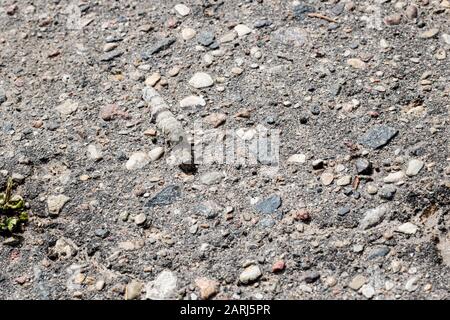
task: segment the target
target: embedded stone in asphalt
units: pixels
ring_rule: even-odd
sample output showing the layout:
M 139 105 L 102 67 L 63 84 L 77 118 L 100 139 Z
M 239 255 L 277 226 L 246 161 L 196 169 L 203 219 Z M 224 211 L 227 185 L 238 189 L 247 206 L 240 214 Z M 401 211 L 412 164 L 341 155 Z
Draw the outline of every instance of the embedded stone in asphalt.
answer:
M 255 208 L 258 213 L 265 214 L 270 214 L 276 211 L 281 205 L 281 200 L 280 196 L 276 195 L 273 195 L 268 198 L 256 204 Z
M 378 125 L 368 130 L 359 140 L 360 143 L 365 146 L 374 149 L 379 149 L 387 144 L 398 134 L 398 130 L 394 128 L 387 126 L 382 125 Z

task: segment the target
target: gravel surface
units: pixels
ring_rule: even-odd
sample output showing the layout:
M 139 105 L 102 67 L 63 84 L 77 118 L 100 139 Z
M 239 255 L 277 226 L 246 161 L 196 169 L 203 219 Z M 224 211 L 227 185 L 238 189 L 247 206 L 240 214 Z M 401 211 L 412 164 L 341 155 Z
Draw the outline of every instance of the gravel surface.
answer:
M 450 158 L 448 152 L 450 93 L 450 2 L 446 0 L 324 0 L 320 1 L 248 0 L 164 0 L 96 1 L 40 0 L 26 1 L 4 0 L 0 4 L 0 190 L 4 190 L 9 175 L 15 180 L 15 192 L 24 198 L 31 218 L 19 233 L 0 235 L 0 299 L 450 299 Z M 255 164 L 209 162 L 203 159 L 194 165 L 178 161 L 176 155 L 186 151 L 186 138 L 201 119 L 204 130 L 231 131 L 251 143 L 264 127 L 272 137 L 279 132 L 279 160 L 276 164 L 258 154 Z M 236 150 L 247 150 L 243 143 Z

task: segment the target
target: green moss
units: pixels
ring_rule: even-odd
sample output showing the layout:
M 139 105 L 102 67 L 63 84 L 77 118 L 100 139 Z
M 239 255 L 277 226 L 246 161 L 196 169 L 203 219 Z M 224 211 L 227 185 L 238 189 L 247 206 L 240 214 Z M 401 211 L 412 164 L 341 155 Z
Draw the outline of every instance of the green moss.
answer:
M 0 193 L 0 233 L 12 233 L 18 230 L 22 225 L 28 221 L 28 214 L 25 210 L 25 205 L 24 201 L 22 197 L 18 195 L 12 195 L 13 183 L 12 178 L 9 178 L 7 184 L 6 190 L 4 193 Z

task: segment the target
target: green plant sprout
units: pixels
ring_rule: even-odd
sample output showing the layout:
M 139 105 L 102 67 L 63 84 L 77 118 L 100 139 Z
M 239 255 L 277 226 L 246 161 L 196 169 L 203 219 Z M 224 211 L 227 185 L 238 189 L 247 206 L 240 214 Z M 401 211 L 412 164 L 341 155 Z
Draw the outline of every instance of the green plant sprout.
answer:
M 8 180 L 6 190 L 4 193 L 0 193 L 0 233 L 11 233 L 15 231 L 23 224 L 28 221 L 28 214 L 25 210 L 25 205 L 24 201 L 22 197 L 18 195 L 12 195 L 13 181 L 11 177 Z

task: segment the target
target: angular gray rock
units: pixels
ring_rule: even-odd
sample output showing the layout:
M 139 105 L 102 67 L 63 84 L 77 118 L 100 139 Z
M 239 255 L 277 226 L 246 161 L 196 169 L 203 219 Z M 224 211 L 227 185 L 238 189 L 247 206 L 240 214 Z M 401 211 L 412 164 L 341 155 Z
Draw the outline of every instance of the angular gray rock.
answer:
M 54 215 L 58 215 L 67 202 L 71 199 L 70 198 L 62 194 L 58 195 L 52 195 L 48 197 L 47 202 L 48 210 L 50 214 Z
M 131 170 L 141 169 L 147 165 L 151 161 L 147 153 L 145 152 L 134 152 L 130 157 L 126 164 L 126 169 Z
M 385 185 L 380 189 L 378 193 L 381 198 L 387 200 L 392 200 L 394 197 L 396 192 L 396 188 L 394 186 L 390 185 Z
M 388 208 L 386 205 L 382 205 L 378 207 L 367 211 L 364 216 L 360 222 L 360 227 L 363 229 L 367 229 L 376 225 L 380 223 L 384 217 L 387 212 Z
M 146 299 L 155 300 L 165 300 L 174 299 L 176 291 L 177 285 L 178 280 L 176 276 L 172 271 L 165 270 L 160 273 L 156 279 L 146 284 Z
M 216 203 L 215 201 L 210 200 L 208 201 L 203 202 L 196 207 L 196 212 L 204 216 L 208 219 L 210 219 L 214 218 L 219 215 L 223 208 Z
M 197 36 L 197 40 L 201 45 L 206 46 L 206 47 L 210 45 L 214 42 L 215 36 L 213 32 L 207 31 L 201 31 Z
M 175 185 L 169 185 L 162 190 L 158 193 L 145 204 L 145 207 L 149 208 L 157 206 L 164 206 L 169 205 L 173 203 L 180 197 L 181 197 L 181 189 L 179 186 Z
M 397 231 L 406 234 L 415 234 L 418 230 L 419 229 L 417 226 L 410 222 L 407 222 L 401 225 L 397 228 Z
M 319 279 L 320 277 L 320 273 L 316 271 L 308 271 L 303 274 L 303 278 L 306 283 L 313 283 Z
M 384 257 L 389 253 L 391 249 L 389 247 L 385 246 L 380 246 L 374 248 L 368 253 L 367 260 L 371 260 Z
M 141 292 L 143 286 L 142 285 L 139 281 L 133 280 L 128 284 L 127 285 L 125 291 L 125 300 L 132 300 L 136 299 L 140 296 Z
M 304 20 L 307 14 L 307 13 L 311 13 L 315 11 L 314 7 L 304 4 L 296 4 L 293 8 L 293 13 L 294 17 L 298 20 Z
M 237 24 L 234 29 L 238 35 L 238 37 L 242 37 L 252 32 L 252 30 L 247 26 L 243 24 Z
M 201 183 L 209 186 L 212 185 L 220 183 L 221 181 L 224 177 L 223 173 L 222 173 L 218 171 L 211 171 L 213 172 L 208 172 L 204 174 L 200 177 L 200 181 Z
M 146 215 L 144 213 L 140 213 L 142 214 L 137 215 L 134 220 L 134 221 L 136 225 L 141 225 L 145 223 L 147 219 Z
M 148 57 L 147 56 L 156 54 L 162 51 L 166 50 L 172 45 L 176 42 L 176 38 L 172 37 L 167 37 L 169 38 L 165 38 L 158 41 L 152 46 L 144 53 L 144 58 Z
M 361 286 L 361 292 L 366 298 L 370 299 L 374 296 L 376 292 L 372 285 L 368 284 Z
M 123 51 L 117 50 L 113 51 L 111 51 L 104 54 L 100 57 L 100 61 L 104 62 L 108 62 L 113 60 L 123 55 Z
M 396 171 L 398 172 L 393 172 L 388 175 L 382 179 L 386 183 L 396 183 L 402 181 L 405 177 L 405 173 L 402 171 Z
M 189 15 L 190 11 L 191 11 L 189 7 L 183 4 L 178 4 L 174 6 L 174 10 L 181 16 L 185 17 L 185 16 Z
M 411 159 L 408 163 L 408 165 L 406 171 L 406 175 L 409 176 L 414 176 L 418 174 L 422 169 L 424 165 L 424 162 L 418 159 Z
M 361 174 L 366 175 L 371 173 L 372 169 L 370 161 L 366 159 L 358 158 L 355 163 L 356 169 L 358 174 Z
M 255 281 L 260 277 L 261 277 L 262 273 L 260 269 L 257 265 L 250 265 L 240 274 L 239 281 L 243 284 L 247 284 L 251 283 Z
M 151 161 L 155 161 L 159 159 L 163 156 L 164 152 L 164 148 L 162 147 L 157 147 L 148 152 L 148 156 Z
M 58 106 L 55 109 L 63 115 L 69 115 L 77 111 L 78 107 L 78 103 L 70 99 L 68 99 Z
M 102 159 L 103 157 L 101 150 L 94 144 L 90 144 L 89 146 L 88 144 L 87 151 L 90 159 L 91 159 L 95 161 L 98 161 Z
M 392 127 L 383 125 L 377 125 L 368 130 L 359 140 L 361 144 L 372 149 L 379 149 L 387 144 L 398 134 L 398 130 Z
M 281 197 L 277 195 L 273 195 L 268 198 L 263 200 L 256 204 L 255 208 L 258 213 L 265 214 L 270 214 L 274 212 L 281 206 L 282 202 Z

